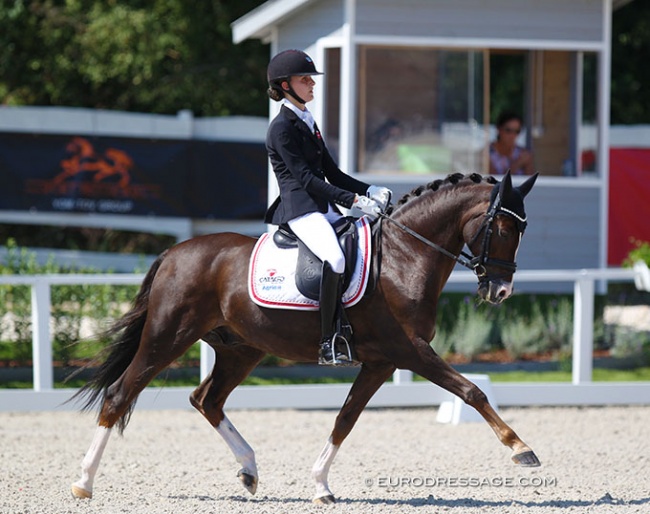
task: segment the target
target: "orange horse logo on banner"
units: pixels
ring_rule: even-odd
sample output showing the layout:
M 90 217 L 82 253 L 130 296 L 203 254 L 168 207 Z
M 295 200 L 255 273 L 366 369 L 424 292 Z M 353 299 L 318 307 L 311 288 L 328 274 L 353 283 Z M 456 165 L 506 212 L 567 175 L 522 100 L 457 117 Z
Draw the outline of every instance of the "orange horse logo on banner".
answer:
M 83 137 L 74 137 L 66 147 L 66 151 L 72 155 L 60 162 L 63 171 L 53 178 L 53 184 L 57 185 L 82 173 L 93 173 L 92 182 L 99 182 L 109 178 L 119 177 L 117 184 L 122 187 L 126 187 L 130 182 L 131 178 L 129 173 L 134 164 L 130 156 L 124 151 L 112 148 L 108 148 L 102 155 L 96 152 L 92 144 Z
M 97 151 L 91 142 L 83 137 L 75 136 L 65 146 L 66 156 L 59 162 L 60 170 L 52 179 L 29 179 L 25 181 L 25 193 L 39 195 L 57 195 L 63 197 L 104 198 L 129 198 L 133 200 L 154 199 L 161 198 L 162 188 L 161 184 L 139 184 L 132 181 L 131 173 L 136 166 L 132 157 L 125 151 L 115 148 L 107 148 L 104 152 Z

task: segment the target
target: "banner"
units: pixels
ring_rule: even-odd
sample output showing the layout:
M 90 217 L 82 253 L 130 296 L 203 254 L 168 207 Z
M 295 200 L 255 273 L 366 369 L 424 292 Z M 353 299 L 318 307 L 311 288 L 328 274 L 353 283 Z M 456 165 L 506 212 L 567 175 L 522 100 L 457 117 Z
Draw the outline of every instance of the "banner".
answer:
M 156 140 L 136 138 L 9 134 L 3 133 L 0 137 L 0 209 L 63 212 L 78 212 L 220 219 L 261 219 L 266 209 L 267 181 L 267 154 L 263 143 L 247 143 L 183 140 Z
M 610 150 L 609 203 L 608 258 L 608 264 L 614 266 L 620 265 L 634 247 L 634 241 L 650 241 L 650 149 L 624 149 L 616 148 Z

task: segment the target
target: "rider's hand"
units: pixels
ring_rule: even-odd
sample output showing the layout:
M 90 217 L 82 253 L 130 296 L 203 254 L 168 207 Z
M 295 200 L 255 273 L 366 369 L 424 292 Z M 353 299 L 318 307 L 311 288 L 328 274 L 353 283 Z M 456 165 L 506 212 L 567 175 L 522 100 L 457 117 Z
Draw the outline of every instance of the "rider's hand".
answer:
M 386 210 L 390 202 L 392 195 L 392 191 L 385 187 L 371 185 L 368 189 L 366 195 L 371 199 L 377 202 L 383 212 Z
M 357 210 L 373 219 L 377 218 L 382 211 L 378 203 L 374 200 L 365 196 L 357 196 L 354 203 L 352 207 L 353 211 Z

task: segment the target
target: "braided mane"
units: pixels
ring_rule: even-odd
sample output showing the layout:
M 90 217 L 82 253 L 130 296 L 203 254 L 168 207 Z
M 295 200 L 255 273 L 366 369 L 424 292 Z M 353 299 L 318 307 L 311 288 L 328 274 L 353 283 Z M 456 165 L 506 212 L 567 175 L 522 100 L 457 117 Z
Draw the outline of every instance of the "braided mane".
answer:
M 449 175 L 444 179 L 437 179 L 427 184 L 418 186 L 408 193 L 407 193 L 399 200 L 395 206 L 391 205 L 386 214 L 391 215 L 394 209 L 402 206 L 411 200 L 418 197 L 424 192 L 429 190 L 433 191 L 437 191 L 441 186 L 449 184 L 453 185 L 457 184 L 464 179 L 468 179 L 477 184 L 484 181 L 490 184 L 496 184 L 498 181 L 492 176 L 483 177 L 481 174 L 475 173 L 464 175 L 461 173 L 454 173 Z

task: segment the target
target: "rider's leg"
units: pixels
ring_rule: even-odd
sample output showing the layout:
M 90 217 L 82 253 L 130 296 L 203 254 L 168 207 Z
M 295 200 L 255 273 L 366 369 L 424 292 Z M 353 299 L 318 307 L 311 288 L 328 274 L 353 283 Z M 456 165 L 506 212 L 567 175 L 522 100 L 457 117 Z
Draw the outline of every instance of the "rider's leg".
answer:
M 326 215 L 319 212 L 315 212 L 297 218 L 288 222 L 291 229 L 301 240 L 324 264 L 321 282 L 320 303 L 322 335 L 319 363 L 324 364 L 344 364 L 351 361 L 349 342 L 344 338 L 352 336 L 347 321 L 341 322 L 344 313 L 341 305 L 342 279 L 345 268 L 345 258 L 335 233 Z M 336 346 L 337 335 L 341 344 Z M 342 324 L 348 325 L 347 330 L 342 328 Z M 337 352 L 337 346 L 341 347 L 341 352 Z
M 343 275 L 334 272 L 327 260 L 323 265 L 321 281 L 320 296 L 321 330 L 322 336 L 320 345 L 319 364 L 331 364 L 338 365 L 351 363 L 352 359 L 350 344 L 351 330 L 349 326 L 344 329 L 341 324 L 348 322 L 342 320 L 343 308 L 341 302 L 341 298 L 343 286 Z

